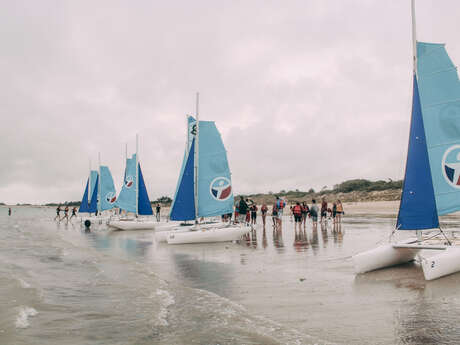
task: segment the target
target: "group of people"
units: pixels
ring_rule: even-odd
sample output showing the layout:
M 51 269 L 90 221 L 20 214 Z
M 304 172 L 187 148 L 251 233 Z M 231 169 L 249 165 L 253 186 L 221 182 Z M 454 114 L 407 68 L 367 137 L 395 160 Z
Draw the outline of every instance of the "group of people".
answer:
M 69 219 L 69 207 L 67 206 L 66 205 L 63 211 L 64 211 L 64 216 L 61 218 L 60 214 L 62 210 L 61 207 L 61 205 L 59 205 L 56 209 L 56 217 L 53 219 L 60 221 L 66 219 L 67 221 L 67 222 L 73 218 L 75 216 L 76 218 L 77 214 L 77 208 L 75 207 L 72 208 L 72 213 Z
M 328 217 L 332 219 L 334 224 L 341 223 L 342 215 L 344 214 L 342 202 L 338 200 L 332 203 L 332 207 L 329 206 L 325 198 L 322 198 L 320 208 L 314 198 L 310 207 L 306 202 L 295 202 L 295 204 L 290 207 L 291 214 L 294 218 L 296 225 L 305 226 L 307 218 L 311 218 L 312 220 L 313 226 L 317 226 L 319 216 L 321 223 L 326 222 Z M 253 225 L 257 224 L 257 214 L 258 208 L 254 201 L 241 196 L 239 201 L 235 205 L 235 222 L 240 223 L 245 223 Z M 282 218 L 284 209 L 287 204 L 285 200 L 277 196 L 272 208 L 272 212 L 271 214 L 274 227 L 280 228 L 282 225 Z M 264 227 L 266 224 L 266 219 L 269 209 L 265 202 L 263 203 L 260 210 Z

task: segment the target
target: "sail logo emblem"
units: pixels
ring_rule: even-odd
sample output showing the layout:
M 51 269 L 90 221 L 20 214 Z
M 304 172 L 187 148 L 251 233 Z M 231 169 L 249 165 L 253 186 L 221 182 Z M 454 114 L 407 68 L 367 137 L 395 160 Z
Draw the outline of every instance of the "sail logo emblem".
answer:
M 232 187 L 231 182 L 228 178 L 224 177 L 218 177 L 214 179 L 213 179 L 211 183 L 210 184 L 210 193 L 212 197 L 216 200 L 220 201 L 224 201 L 228 199 L 232 194 Z
M 115 194 L 114 192 L 110 192 L 106 194 L 106 201 L 111 204 L 113 204 L 116 200 L 117 199 Z
M 131 188 L 133 184 L 133 176 L 126 176 L 125 181 L 125 187 L 127 188 Z
M 444 154 L 442 160 L 442 170 L 444 177 L 450 186 L 460 189 L 460 145 L 455 145 L 448 148 Z

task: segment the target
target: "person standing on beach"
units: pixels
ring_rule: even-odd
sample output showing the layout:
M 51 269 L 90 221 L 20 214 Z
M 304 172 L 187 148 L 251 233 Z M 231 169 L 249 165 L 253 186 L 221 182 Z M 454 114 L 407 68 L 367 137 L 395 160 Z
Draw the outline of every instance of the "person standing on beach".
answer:
M 256 204 L 252 204 L 251 208 L 250 206 L 251 216 L 251 224 L 255 225 L 256 224 L 257 212 L 258 208 L 257 208 Z
M 276 206 L 278 214 L 278 221 L 280 228 L 282 224 L 282 222 L 283 210 L 286 205 L 285 201 L 279 197 L 277 195 L 276 197 Z
M 292 211 L 294 217 L 295 225 L 295 232 L 297 229 L 297 224 L 299 227 L 299 231 L 301 230 L 302 216 L 302 208 L 300 204 L 300 202 L 295 202 L 297 203 L 293 206 Z
M 250 202 L 248 198 L 245 200 L 248 207 L 246 212 L 246 216 L 245 220 L 247 224 L 249 224 L 251 220 L 251 216 L 250 205 L 249 207 L 250 203 Z
M 272 214 L 273 228 L 276 229 L 278 224 L 278 212 L 277 207 L 275 202 L 272 207 Z
M 75 216 L 76 217 L 77 208 L 75 207 L 72 208 L 72 213 L 69 220 L 70 220 Z
M 323 222 L 323 218 L 325 221 L 327 218 L 327 202 L 325 198 L 323 196 L 321 206 L 321 216 L 320 221 Z
M 312 201 L 312 205 L 310 209 L 310 215 L 312 219 L 313 227 L 315 228 L 317 227 L 318 213 L 318 206 L 316 205 L 316 201 L 314 198 Z
M 263 227 L 265 227 L 266 223 L 266 216 L 268 209 L 268 208 L 266 204 L 267 203 L 263 203 L 261 207 L 261 214 L 263 223 Z
M 344 214 L 343 207 L 343 206 L 340 200 L 337 200 L 337 222 L 340 223 L 341 223 L 342 215 Z
M 305 229 L 306 227 L 306 219 L 309 212 L 309 209 L 307 204 L 305 203 L 307 202 L 302 202 L 302 206 L 301 204 L 302 210 L 302 222 Z
M 337 210 L 337 206 L 336 202 L 334 202 L 332 208 L 332 214 L 333 224 L 337 223 L 336 222 Z
M 60 218 L 61 206 L 59 205 L 56 209 L 56 214 L 57 214 L 55 218 L 54 219 L 55 221 L 57 218 L 60 222 L 61 219 Z
M 160 215 L 161 207 L 159 203 L 157 203 L 156 208 L 156 219 L 158 223 L 160 220 Z
M 245 223 L 246 217 L 246 215 L 248 211 L 248 206 L 246 202 L 243 197 L 242 195 L 239 202 L 239 208 L 238 206 L 239 212 L 239 222 L 241 223 Z
M 8 210 L 8 216 L 11 216 L 12 212 L 11 207 L 9 207 Z

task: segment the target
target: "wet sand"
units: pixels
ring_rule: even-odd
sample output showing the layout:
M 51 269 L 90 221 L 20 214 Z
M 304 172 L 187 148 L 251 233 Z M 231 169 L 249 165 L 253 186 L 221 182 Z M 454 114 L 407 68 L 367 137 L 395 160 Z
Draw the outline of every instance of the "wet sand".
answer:
M 153 231 L 133 231 L 129 232 L 100 230 L 84 233 L 77 227 L 59 225 L 55 233 L 72 243 L 72 249 L 85 248 L 85 255 L 93 256 L 99 252 L 94 264 L 99 268 L 102 262 L 104 275 L 116 271 L 117 293 L 121 304 L 128 303 L 131 295 L 157 296 L 164 325 L 163 329 L 155 329 L 157 338 L 140 342 L 124 341 L 130 344 L 182 344 L 188 339 L 192 343 L 217 344 L 460 344 L 460 299 L 458 293 L 460 273 L 427 283 L 417 262 L 361 275 L 354 275 L 351 255 L 372 248 L 387 239 L 395 224 L 395 202 L 344 204 L 345 216 L 341 227 L 333 227 L 331 223 L 315 230 L 309 221 L 305 229 L 294 231 L 294 224 L 289 216 L 284 217 L 282 231 L 275 231 L 271 225 L 271 217 L 267 217 L 267 225 L 263 229 L 260 216 L 253 232 L 239 243 L 202 244 L 173 246 L 156 242 Z M 161 293 L 167 294 L 167 298 L 149 290 L 152 284 L 144 274 L 137 273 L 140 268 L 161 279 Z M 38 315 L 30 318 L 30 332 L 44 314 L 40 306 L 29 303 L 38 310 Z M 460 217 L 452 216 L 445 225 L 459 228 Z M 79 291 L 83 295 L 74 301 L 79 304 L 86 303 L 85 290 Z M 146 315 L 155 310 L 143 303 L 142 312 Z M 93 296 L 91 308 L 104 300 Z M 110 292 L 113 282 L 103 287 Z M 129 268 L 129 280 L 122 280 Z M 68 337 L 66 344 L 78 344 Z M 84 318 L 85 314 L 77 314 L 76 318 Z M 123 293 L 125 284 L 130 290 Z M 88 335 L 97 330 L 89 329 Z M 78 280 L 76 273 L 72 279 Z

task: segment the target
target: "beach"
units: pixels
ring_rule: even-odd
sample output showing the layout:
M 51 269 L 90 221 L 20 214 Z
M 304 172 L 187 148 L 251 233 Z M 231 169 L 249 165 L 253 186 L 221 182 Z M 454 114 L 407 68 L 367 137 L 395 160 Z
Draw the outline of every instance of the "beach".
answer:
M 5 208 L 0 208 L 0 344 L 33 344 L 45 342 L 49 344 L 421 344 L 456 344 L 460 342 L 460 330 L 457 326 L 460 302 L 457 296 L 460 273 L 429 282 L 425 281 L 417 262 L 360 275 L 354 274 L 351 256 L 386 241 L 394 227 L 399 202 L 344 203 L 345 215 L 341 227 L 333 227 L 331 222 L 315 231 L 309 222 L 304 232 L 294 231 L 294 225 L 289 216 L 284 216 L 282 231 L 274 231 L 268 216 L 265 230 L 259 223 L 251 234 L 238 243 L 182 245 L 173 246 L 156 242 L 153 231 L 110 231 L 104 228 L 85 232 L 77 221 L 67 224 L 53 222 L 54 209 L 29 207 L 13 208 L 13 217 L 7 217 Z M 453 215 L 441 224 L 446 228 L 460 226 L 460 217 Z

